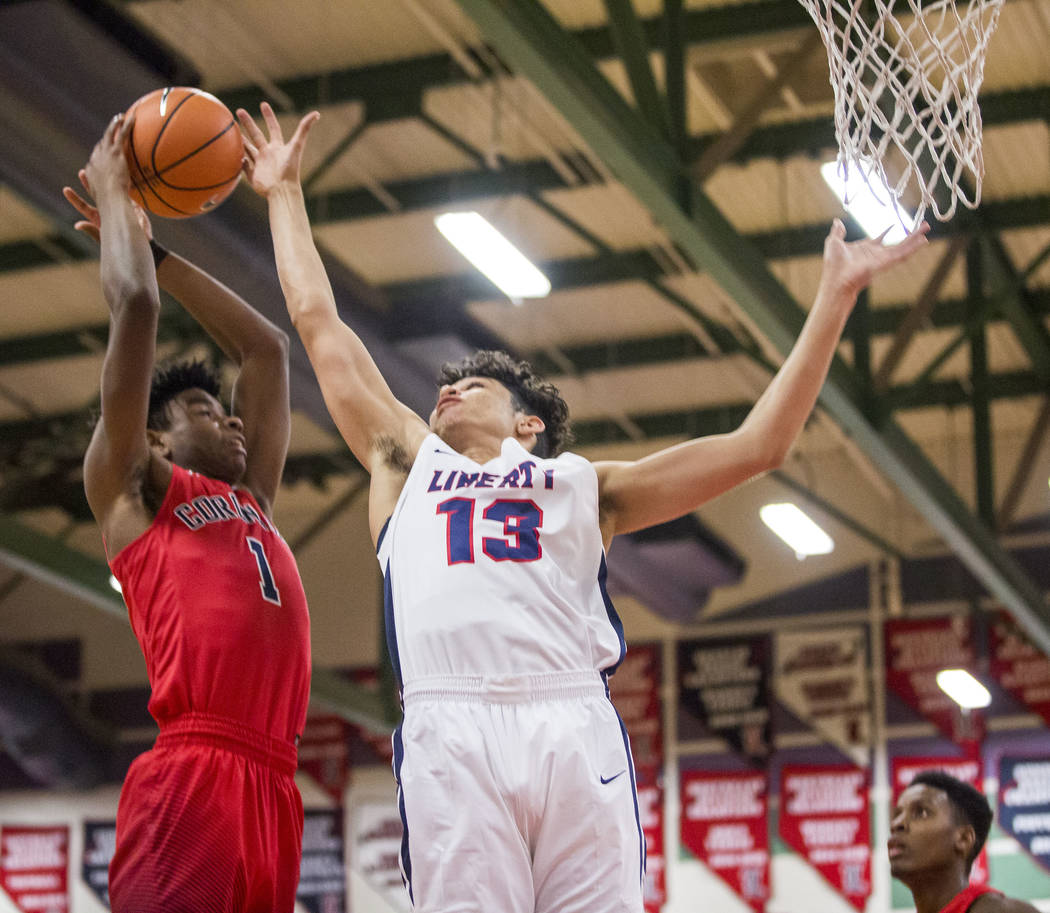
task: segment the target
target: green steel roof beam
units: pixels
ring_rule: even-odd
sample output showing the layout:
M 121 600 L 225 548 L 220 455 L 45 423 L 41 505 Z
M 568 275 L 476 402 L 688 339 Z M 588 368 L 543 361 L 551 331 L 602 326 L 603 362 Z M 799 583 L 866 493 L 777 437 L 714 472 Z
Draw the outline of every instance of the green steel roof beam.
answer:
M 664 0 L 663 26 L 661 38 L 664 60 L 664 81 L 671 140 L 680 155 L 684 155 L 688 134 L 686 75 L 685 20 L 684 0 Z
M 1024 285 L 1024 275 L 1019 274 L 1011 262 L 1000 240 L 995 237 L 986 236 L 982 246 L 984 251 L 983 266 L 987 274 L 986 293 L 997 301 L 1000 313 L 1012 324 L 1015 335 L 1031 361 L 1033 369 L 1046 384 L 1050 387 L 1050 334 L 1038 311 L 1038 305 Z
M 669 115 L 665 99 L 658 90 L 649 57 L 649 47 L 642 24 L 637 15 L 631 0 L 603 0 L 607 15 L 609 29 L 619 56 L 624 64 L 633 93 L 636 108 L 640 114 L 644 118 L 665 137 L 671 136 Z
M 985 275 L 983 253 L 986 243 L 985 238 L 979 238 L 977 244 L 969 247 L 966 254 L 966 269 L 968 296 L 971 313 L 974 318 L 969 338 L 970 346 L 970 380 L 972 392 L 971 410 L 973 419 L 974 457 L 977 514 L 990 530 L 996 528 L 994 493 L 994 460 L 990 406 L 987 326 L 985 321 L 979 318 L 984 314 Z
M 672 333 L 653 337 L 628 338 L 566 347 L 562 350 L 582 371 L 599 370 L 614 366 L 624 367 L 677 359 L 704 350 L 690 333 Z M 108 336 L 108 324 L 97 324 L 66 330 L 0 339 L 0 366 L 102 352 Z M 634 280 L 659 284 L 659 278 L 654 279 L 651 258 L 628 254 L 625 261 L 618 263 L 614 257 L 604 259 L 600 268 L 586 260 L 587 282 Z M 868 316 L 871 336 L 892 334 L 901 326 L 911 309 L 911 304 L 894 304 L 870 309 Z M 928 317 L 933 328 L 958 328 L 966 325 L 966 299 L 947 299 L 937 303 Z M 180 311 L 174 309 L 169 316 L 162 315 L 159 332 L 160 342 L 186 340 L 196 324 L 179 319 Z M 717 340 L 719 349 L 726 354 L 744 351 L 736 338 L 728 329 L 709 322 L 704 326 Z M 1033 313 L 1039 319 L 1050 317 L 1050 290 L 1031 290 L 1027 296 Z M 572 266 L 564 266 L 559 274 L 566 289 L 585 284 L 585 277 L 575 278 Z M 544 364 L 543 373 L 554 376 L 561 372 L 556 365 L 543 362 L 541 353 L 535 353 L 537 366 Z
M 695 194 L 692 214 L 683 212 L 672 193 L 678 168 L 668 164 L 674 152 L 661 143 L 657 148 L 629 109 L 603 101 L 596 71 L 579 47 L 535 0 L 520 0 L 512 4 L 494 0 L 456 0 L 511 67 L 532 81 L 689 256 L 712 275 L 749 315 L 778 350 L 786 354 L 796 338 L 802 322 L 801 310 L 771 273 L 756 248 L 743 241 L 704 195 Z M 840 361 L 834 367 L 821 395 L 821 403 L 872 459 L 891 478 L 990 591 L 1012 611 L 1036 642 L 1050 651 L 1050 612 L 1036 587 L 901 430 L 889 422 L 876 430 L 867 420 L 859 405 L 859 384 Z

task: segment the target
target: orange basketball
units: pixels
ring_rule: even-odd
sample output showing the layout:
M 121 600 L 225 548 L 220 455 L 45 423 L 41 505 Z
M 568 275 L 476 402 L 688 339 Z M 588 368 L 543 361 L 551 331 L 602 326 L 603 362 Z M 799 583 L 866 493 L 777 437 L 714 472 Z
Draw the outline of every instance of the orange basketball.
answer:
M 126 149 L 132 183 L 131 197 L 151 213 L 167 218 L 188 218 L 210 211 L 230 195 L 240 179 L 243 145 L 241 134 L 233 115 L 222 102 L 207 92 L 187 87 L 169 87 L 146 94 L 132 105 L 125 116 L 136 118 Z

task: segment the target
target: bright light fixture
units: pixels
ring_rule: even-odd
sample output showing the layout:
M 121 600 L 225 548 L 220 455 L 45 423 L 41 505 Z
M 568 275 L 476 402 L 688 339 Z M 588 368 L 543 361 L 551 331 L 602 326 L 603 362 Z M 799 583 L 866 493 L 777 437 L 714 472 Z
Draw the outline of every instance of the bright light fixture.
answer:
M 894 208 L 892 192 L 872 165 L 866 161 L 859 165 L 851 162 L 847 170 L 845 164 L 834 161 L 821 165 L 821 174 L 824 180 L 843 204 L 848 212 L 870 238 L 878 237 L 886 230 L 884 242 L 888 244 L 898 243 L 907 237 L 904 219 L 910 223 L 913 217 L 898 204 Z M 844 178 L 844 169 L 848 172 Z M 865 181 L 864 172 L 868 175 Z
M 991 696 L 986 687 L 969 672 L 963 669 L 946 669 L 937 673 L 936 678 L 937 685 L 960 706 L 966 709 L 971 709 L 987 707 L 991 702 Z
M 448 241 L 454 246 L 481 272 L 511 299 L 546 297 L 552 288 L 546 276 L 535 266 L 505 237 L 478 212 L 446 212 L 435 217 L 435 225 Z
M 834 543 L 830 536 L 796 505 L 791 503 L 771 503 L 760 508 L 760 516 L 763 522 L 792 548 L 800 560 L 807 555 L 826 554 L 833 550 Z
M 118 593 L 122 593 L 122 586 L 118 579 L 112 574 L 109 577 L 109 583 L 110 587 Z

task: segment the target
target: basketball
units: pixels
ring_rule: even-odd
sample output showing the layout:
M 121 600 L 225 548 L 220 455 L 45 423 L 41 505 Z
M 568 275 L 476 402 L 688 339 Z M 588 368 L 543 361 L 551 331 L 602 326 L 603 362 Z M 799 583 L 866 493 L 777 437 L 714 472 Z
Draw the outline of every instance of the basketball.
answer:
M 231 112 L 221 101 L 209 93 L 191 87 L 169 87 L 154 91 L 142 97 L 129 108 L 126 117 L 136 118 L 126 149 L 132 186 L 130 192 L 133 199 L 151 213 L 168 218 L 188 218 L 213 210 L 232 193 L 240 178 L 243 144 L 239 128 Z

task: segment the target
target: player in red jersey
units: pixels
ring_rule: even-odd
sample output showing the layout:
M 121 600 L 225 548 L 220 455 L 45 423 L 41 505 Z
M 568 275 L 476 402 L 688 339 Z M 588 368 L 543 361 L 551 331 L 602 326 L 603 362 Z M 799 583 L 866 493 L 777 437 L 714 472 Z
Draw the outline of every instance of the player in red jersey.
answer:
M 993 816 L 986 797 L 971 785 L 940 771 L 921 771 L 901 794 L 893 811 L 888 849 L 891 874 L 912 891 L 917 913 L 1037 913 L 1036 907 L 1026 902 L 1010 898 L 987 886 L 969 884 L 969 873 L 988 835 Z
M 299 872 L 303 812 L 295 782 L 296 742 L 304 723 L 309 690 L 310 652 L 307 607 L 295 560 L 270 520 L 290 438 L 287 337 L 230 290 L 180 257 L 151 244 L 146 217 L 128 198 L 129 176 L 122 148 L 130 126 L 117 116 L 95 148 L 81 178 L 97 209 L 66 187 L 64 193 L 84 218 L 76 226 L 101 240 L 101 281 L 112 318 L 102 375 L 101 416 L 84 459 L 85 490 L 145 658 L 152 692 L 149 708 L 161 730 L 154 748 L 134 761 L 123 786 L 117 818 L 117 847 L 110 869 L 111 909 L 120 913 L 292 913 Z M 239 367 L 230 415 L 219 402 L 219 386 L 202 364 L 180 365 L 158 374 L 151 386 L 160 302 L 157 282 L 176 297 Z

